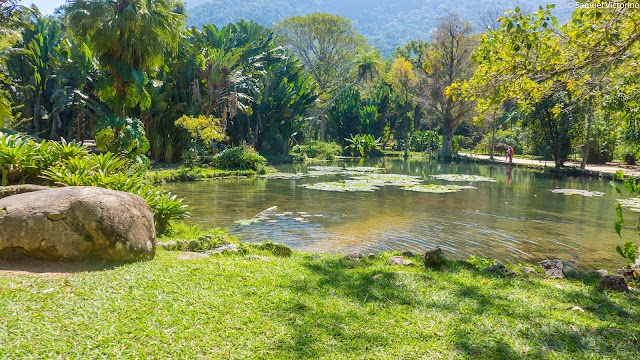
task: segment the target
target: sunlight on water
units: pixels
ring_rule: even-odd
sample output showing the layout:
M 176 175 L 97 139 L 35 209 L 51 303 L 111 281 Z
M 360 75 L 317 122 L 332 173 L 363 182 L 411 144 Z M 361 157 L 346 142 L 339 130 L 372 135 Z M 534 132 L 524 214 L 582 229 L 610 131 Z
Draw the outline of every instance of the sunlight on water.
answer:
M 396 186 L 382 186 L 374 192 L 333 192 L 302 188 L 301 184 L 346 180 L 347 176 L 334 174 L 296 179 L 231 179 L 169 184 L 165 188 L 188 200 L 193 216 L 189 221 L 211 227 L 225 227 L 245 241 L 260 241 L 271 240 L 288 244 L 297 250 L 346 253 L 357 251 L 365 253 L 386 250 L 422 252 L 439 245 L 453 257 L 458 258 L 479 255 L 507 262 L 529 262 L 545 258 L 556 258 L 580 268 L 614 267 L 625 264 L 615 251 L 615 246 L 625 242 L 614 233 L 616 192 L 606 181 L 589 178 L 572 178 L 548 176 L 521 169 L 510 169 L 499 166 L 468 164 L 451 164 L 412 160 L 408 161 L 381 159 L 362 163 L 348 162 L 323 163 L 324 166 L 376 166 L 385 168 L 380 173 L 420 176 L 427 183 L 446 185 L 471 185 L 478 189 L 463 189 L 458 192 L 440 194 L 405 191 Z M 449 182 L 431 177 L 438 174 L 468 174 L 494 178 L 497 182 Z M 275 213 L 291 212 L 291 216 L 274 216 L 268 220 L 241 226 L 235 221 L 254 218 L 259 212 L 276 205 Z M 555 194 L 549 190 L 559 188 L 579 189 L 604 193 L 603 197 Z M 304 173 L 309 165 L 278 166 L 279 172 Z

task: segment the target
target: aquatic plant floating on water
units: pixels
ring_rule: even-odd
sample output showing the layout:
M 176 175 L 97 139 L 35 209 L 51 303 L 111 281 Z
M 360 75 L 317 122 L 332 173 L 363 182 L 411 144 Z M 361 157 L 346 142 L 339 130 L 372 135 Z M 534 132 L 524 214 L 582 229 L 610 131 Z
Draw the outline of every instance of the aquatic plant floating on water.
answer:
M 552 189 L 550 191 L 556 194 L 573 195 L 578 195 L 588 197 L 601 197 L 605 194 L 604 193 L 595 191 L 590 191 L 578 189 Z
M 441 174 L 439 175 L 432 175 L 433 178 L 452 182 L 496 182 L 496 180 L 492 178 L 477 175 L 457 174 Z
M 344 181 L 326 182 L 321 182 L 312 184 L 308 184 L 298 185 L 308 189 L 325 191 L 344 192 L 372 192 L 379 189 L 379 185 L 364 181 L 350 180 L 342 180 Z
M 382 186 L 386 185 L 397 186 L 404 186 L 415 185 L 419 184 L 422 180 L 422 178 L 418 176 L 405 175 L 399 174 L 388 174 L 370 173 L 365 174 L 360 174 L 352 176 L 351 179 L 355 180 L 368 182 L 377 185 Z
M 435 193 L 437 194 L 458 192 L 464 189 L 477 189 L 476 187 L 468 186 L 449 185 L 427 184 L 420 184 L 416 185 L 411 185 L 400 188 L 406 191 L 410 191 L 428 193 Z

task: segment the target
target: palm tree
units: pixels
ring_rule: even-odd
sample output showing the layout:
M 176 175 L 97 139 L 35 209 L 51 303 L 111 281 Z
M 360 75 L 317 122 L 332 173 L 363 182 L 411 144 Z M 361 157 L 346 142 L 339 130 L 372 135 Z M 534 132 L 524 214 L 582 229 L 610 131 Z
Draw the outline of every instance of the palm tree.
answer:
M 357 54 L 354 60 L 354 64 L 356 67 L 356 79 L 351 83 L 342 88 L 325 106 L 317 115 L 312 118 L 314 122 L 318 119 L 322 120 L 321 129 L 325 128 L 323 115 L 344 92 L 345 91 L 363 81 L 365 82 L 372 81 L 377 74 L 377 70 L 381 63 L 378 52 L 373 51 Z M 324 131 L 321 131 L 321 137 L 324 141 Z
M 176 49 L 186 16 L 175 12 L 176 1 L 172 0 L 77 0 L 68 6 L 66 17 L 68 26 L 79 41 L 90 42 L 94 52 L 100 63 L 110 76 L 102 86 L 102 98 L 113 102 L 113 112 L 123 116 L 126 109 L 138 106 L 142 109 L 149 108 L 150 96 L 144 89 L 147 79 L 146 72 L 162 64 L 166 48 Z

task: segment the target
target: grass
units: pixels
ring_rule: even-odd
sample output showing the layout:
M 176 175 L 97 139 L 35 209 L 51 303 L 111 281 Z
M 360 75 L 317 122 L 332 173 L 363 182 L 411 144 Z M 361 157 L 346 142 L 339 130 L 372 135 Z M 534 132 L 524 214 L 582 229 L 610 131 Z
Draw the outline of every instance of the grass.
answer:
M 228 254 L 193 260 L 178 260 L 179 253 L 160 250 L 153 261 L 108 267 L 96 266 L 94 271 L 55 276 L 0 274 L 0 358 L 132 358 L 327 359 L 522 358 L 597 358 L 636 359 L 640 349 L 640 303 L 636 293 L 619 294 L 598 291 L 589 279 L 555 280 L 499 277 L 465 263 L 451 262 L 442 270 L 389 266 L 386 253 L 373 260 L 353 261 L 330 255 L 294 254 L 290 257 L 275 257 L 267 251 L 260 252 L 260 257 L 244 254 Z M 579 305 L 585 312 L 570 310 Z

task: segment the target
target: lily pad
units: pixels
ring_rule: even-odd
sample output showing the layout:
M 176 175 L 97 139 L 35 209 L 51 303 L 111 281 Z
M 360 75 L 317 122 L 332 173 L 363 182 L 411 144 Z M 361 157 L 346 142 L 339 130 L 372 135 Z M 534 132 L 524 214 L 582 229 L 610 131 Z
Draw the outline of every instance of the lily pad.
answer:
M 635 197 L 637 198 L 619 199 L 616 200 L 621 204 L 621 206 L 624 208 L 631 211 L 636 212 L 640 212 L 640 197 Z
M 343 168 L 342 167 L 332 166 L 309 166 L 308 169 L 325 172 L 339 172 L 343 170 Z
M 579 189 L 554 189 L 550 191 L 556 194 L 573 195 L 578 195 L 588 197 L 601 197 L 605 194 L 601 192 L 583 190 Z
M 372 192 L 380 188 L 374 184 L 365 181 L 349 180 L 341 180 L 343 181 L 329 182 L 321 182 L 313 184 L 308 184 L 298 185 L 308 189 L 325 191 L 346 192 L 356 192 L 360 191 L 365 192 Z
M 496 180 L 492 178 L 477 175 L 457 174 L 441 174 L 439 175 L 432 175 L 433 178 L 452 182 L 496 182 Z
M 254 218 L 250 219 L 243 219 L 235 221 L 233 222 L 241 226 L 245 226 L 255 224 L 260 222 L 264 219 L 257 218 Z
M 351 179 L 356 180 L 369 182 L 376 185 L 382 186 L 386 185 L 399 186 L 404 186 L 415 185 L 419 184 L 422 180 L 422 178 L 418 176 L 414 176 L 398 174 L 386 174 L 370 173 L 368 174 L 364 174 L 352 176 Z
M 384 168 L 372 167 L 348 167 L 343 169 L 345 171 L 363 172 L 367 173 L 372 172 L 377 172 L 383 169 Z
M 259 176 L 262 178 L 271 179 L 276 179 L 293 180 L 300 179 L 304 177 L 304 175 L 300 173 L 283 173 L 277 172 L 279 173 L 273 173 Z
M 457 192 L 464 189 L 477 189 L 476 187 L 468 186 L 449 185 L 427 184 L 421 184 L 417 185 L 411 185 L 400 188 L 403 190 L 416 192 L 433 193 L 439 193 L 437 194 L 446 193 L 450 193 Z

